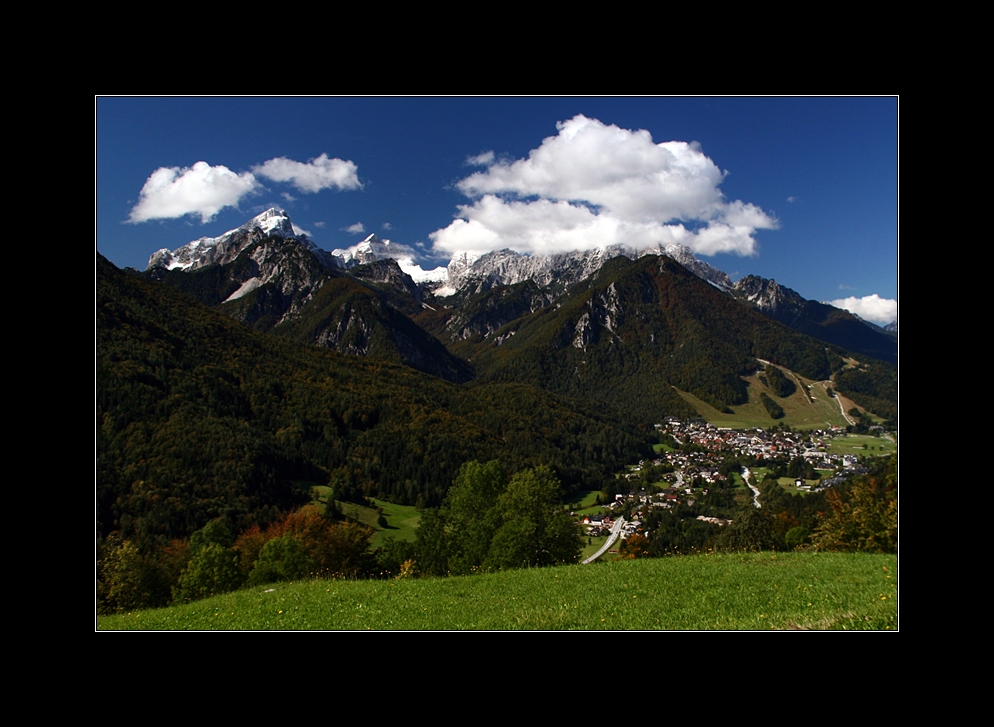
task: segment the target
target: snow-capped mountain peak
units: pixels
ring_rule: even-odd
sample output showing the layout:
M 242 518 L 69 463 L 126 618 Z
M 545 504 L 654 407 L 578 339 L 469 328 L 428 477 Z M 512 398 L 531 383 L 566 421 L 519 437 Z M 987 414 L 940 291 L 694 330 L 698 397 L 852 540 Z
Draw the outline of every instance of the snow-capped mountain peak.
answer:
M 398 254 L 404 257 L 411 257 L 411 252 L 405 246 L 396 244 L 389 240 L 381 240 L 374 232 L 360 242 L 348 248 L 341 248 L 333 250 L 331 254 L 346 268 L 388 258 L 398 259 Z
M 725 273 L 697 259 L 689 248 L 675 244 L 636 248 L 620 244 L 606 247 L 548 255 L 528 255 L 505 249 L 482 254 L 464 252 L 453 255 L 448 266 L 424 271 L 416 261 L 418 254 L 414 248 L 379 237 L 374 233 L 352 246 L 333 250 L 330 254 L 320 249 L 304 235 L 295 232 L 288 214 L 280 208 L 270 208 L 240 226 L 217 237 L 202 237 L 174 250 L 162 249 L 150 256 L 148 268 L 191 270 L 214 263 L 225 263 L 234 260 L 243 249 L 260 240 L 271 237 L 297 241 L 317 256 L 324 266 L 344 269 L 392 258 L 415 282 L 432 284 L 437 296 L 450 295 L 463 288 L 488 289 L 496 285 L 510 285 L 530 279 L 543 286 L 561 288 L 593 275 L 607 260 L 620 255 L 633 259 L 652 254 L 670 256 L 701 278 L 724 290 L 731 289 L 731 282 Z
M 425 272 L 415 261 L 415 251 L 407 246 L 387 240 L 381 240 L 375 233 L 349 248 L 333 250 L 331 255 L 341 267 L 348 269 L 355 266 L 387 259 L 394 259 L 402 270 L 417 283 L 427 282 L 444 283 L 448 274 L 446 268 L 440 267 Z
M 242 225 L 217 237 L 203 237 L 188 243 L 172 251 L 167 248 L 160 249 L 149 258 L 148 268 L 161 267 L 169 269 L 195 269 L 216 262 L 225 262 L 235 256 L 248 244 L 264 237 L 279 237 L 285 239 L 296 239 L 313 248 L 313 244 L 306 237 L 296 233 L 286 212 L 278 208 L 270 208 Z
M 510 285 L 530 279 L 543 286 L 561 287 L 570 285 L 593 274 L 609 259 L 620 256 L 636 259 L 646 255 L 668 255 L 699 277 L 724 290 L 731 289 L 731 282 L 725 273 L 697 259 L 690 249 L 676 244 L 661 245 L 639 248 L 619 244 L 605 247 L 547 255 L 528 255 L 507 249 L 499 250 L 480 255 L 461 253 L 454 255 L 448 267 L 448 282 L 445 288 L 436 291 L 436 295 L 449 295 L 463 288 L 471 287 L 478 291 L 498 285 Z

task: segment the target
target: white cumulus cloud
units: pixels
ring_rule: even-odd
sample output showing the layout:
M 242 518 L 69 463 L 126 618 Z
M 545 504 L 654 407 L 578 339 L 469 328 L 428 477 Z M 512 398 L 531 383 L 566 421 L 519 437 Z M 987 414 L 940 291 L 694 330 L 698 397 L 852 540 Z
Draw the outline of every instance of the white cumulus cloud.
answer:
M 257 175 L 278 182 L 289 182 L 301 192 L 315 193 L 324 189 L 335 188 L 341 190 L 362 188 L 357 175 L 357 165 L 350 161 L 329 157 L 324 153 L 306 163 L 299 162 L 283 157 L 273 158 L 251 169 Z
M 220 211 L 226 207 L 236 207 L 243 197 L 257 190 L 259 185 L 252 173 L 237 174 L 223 165 L 211 166 L 202 160 L 188 168 L 172 167 L 161 167 L 152 173 L 142 188 L 139 201 L 131 211 L 129 221 L 137 223 L 155 219 L 179 218 L 189 214 L 199 214 L 203 223 L 210 221 Z
M 362 188 L 354 162 L 333 158 L 323 154 L 307 163 L 302 163 L 282 157 L 272 159 L 253 167 L 251 172 L 236 173 L 224 165 L 212 166 L 200 160 L 191 167 L 160 167 L 150 175 L 140 192 L 139 200 L 129 214 L 129 221 L 136 223 L 156 219 L 170 219 L 199 214 L 202 223 L 209 222 L 225 207 L 236 207 L 244 197 L 260 190 L 262 186 L 257 177 L 263 177 L 273 181 L 290 183 L 301 192 L 312 193 L 331 188 L 342 190 Z M 293 196 L 284 192 L 282 196 L 288 202 L 296 201 Z
M 559 134 L 547 138 L 524 159 L 499 161 L 488 151 L 466 161 L 488 167 L 461 180 L 456 187 L 474 202 L 460 206 L 455 222 L 431 234 L 435 247 L 443 251 L 483 253 L 502 246 L 522 252 L 549 253 L 623 243 L 636 247 L 677 241 L 702 254 L 728 252 L 744 255 L 756 254 L 754 234 L 758 229 L 776 229 L 777 221 L 754 204 L 726 200 L 718 188 L 725 174 L 694 144 L 676 141 L 655 144 L 647 130 L 630 131 L 579 115 L 557 125 Z
M 476 166 L 486 166 L 493 162 L 495 155 L 491 149 L 490 151 L 486 151 L 474 156 L 467 157 L 466 162 L 467 165 Z
M 365 228 L 362 222 L 358 222 L 343 229 L 347 232 L 351 234 L 361 234 L 365 232 Z
M 897 318 L 897 300 L 882 298 L 876 294 L 860 297 L 853 296 L 826 302 L 838 308 L 844 309 L 868 321 L 884 325 L 894 322 Z

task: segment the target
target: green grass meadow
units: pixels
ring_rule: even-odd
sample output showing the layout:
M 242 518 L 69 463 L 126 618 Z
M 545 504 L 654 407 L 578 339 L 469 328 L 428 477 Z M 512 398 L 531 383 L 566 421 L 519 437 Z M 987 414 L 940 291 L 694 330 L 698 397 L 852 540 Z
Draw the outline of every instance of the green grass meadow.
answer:
M 279 584 L 231 593 L 182 606 L 98 618 L 98 630 L 707 630 L 889 630 L 897 628 L 896 555 L 829 553 L 759 553 L 707 555 L 511 571 L 477 576 L 383 581 L 311 581 Z
M 603 545 L 607 540 L 609 536 L 588 536 L 584 533 L 583 538 L 583 547 L 580 556 L 581 561 L 595 554 Z M 608 554 L 606 552 L 602 558 L 606 558 Z M 587 545 L 588 540 L 590 540 L 591 545 Z M 617 543 L 620 547 L 620 539 Z
M 597 499 L 603 494 L 598 490 L 591 490 L 585 492 L 580 495 L 574 496 L 572 501 L 573 511 L 579 514 L 591 514 L 601 512 L 601 506 L 597 504 Z
M 833 454 L 851 454 L 871 456 L 883 456 L 895 453 L 897 449 L 896 443 L 890 439 L 868 435 L 848 434 L 843 437 L 834 437 L 828 451 Z
M 397 505 L 383 500 L 372 499 L 373 508 L 347 502 L 338 502 L 339 508 L 343 514 L 374 529 L 375 532 L 371 540 L 371 546 L 376 547 L 382 546 L 387 538 L 414 542 L 417 526 L 420 521 L 420 514 L 414 506 Z M 313 488 L 315 495 L 314 501 L 322 506 L 326 505 L 331 488 L 326 486 L 318 486 Z M 377 507 L 381 507 L 388 524 L 385 529 L 378 525 Z
M 810 386 L 808 393 L 811 399 L 799 390 L 787 398 L 777 397 L 759 378 L 757 374 L 743 378 L 748 382 L 749 400 L 746 404 L 730 407 L 732 413 L 721 412 L 689 393 L 677 390 L 680 396 L 698 410 L 703 418 L 716 426 L 740 429 L 755 427 L 768 428 L 776 424 L 783 423 L 798 429 L 822 428 L 831 425 L 845 427 L 848 423 L 841 413 L 836 399 L 829 397 L 821 383 L 798 377 L 804 387 Z M 785 417 L 780 419 L 772 419 L 760 400 L 760 393 L 766 393 L 784 409 Z
M 388 524 L 387 528 L 378 532 L 373 541 L 373 546 L 380 545 L 376 538 L 383 539 L 389 537 L 399 540 L 414 542 L 417 527 L 420 521 L 420 514 L 415 507 L 395 504 L 383 500 L 373 499 L 372 501 L 376 507 L 381 507 Z M 376 512 L 373 508 L 373 523 L 375 527 Z

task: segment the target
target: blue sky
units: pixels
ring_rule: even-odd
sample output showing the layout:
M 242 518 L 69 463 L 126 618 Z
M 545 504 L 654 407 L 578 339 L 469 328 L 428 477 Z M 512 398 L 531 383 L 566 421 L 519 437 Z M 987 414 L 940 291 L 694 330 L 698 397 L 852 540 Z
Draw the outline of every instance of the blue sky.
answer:
M 897 305 L 897 98 L 644 98 L 558 97 L 554 98 L 100 98 L 96 99 L 97 249 L 115 264 L 144 269 L 151 253 L 232 229 L 270 206 L 280 206 L 322 249 L 350 247 L 371 232 L 416 249 L 424 269 L 447 263 L 453 252 L 508 247 L 530 253 L 615 242 L 680 241 L 735 279 L 750 273 L 772 278 L 811 299 L 829 301 L 851 298 L 853 311 L 882 322 Z

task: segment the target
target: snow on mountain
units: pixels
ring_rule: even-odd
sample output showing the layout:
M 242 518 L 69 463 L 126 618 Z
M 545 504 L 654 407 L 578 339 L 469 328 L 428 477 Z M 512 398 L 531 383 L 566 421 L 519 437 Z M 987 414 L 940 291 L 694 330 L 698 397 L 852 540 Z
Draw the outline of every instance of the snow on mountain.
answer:
M 736 297 L 750 301 L 765 313 L 772 316 L 786 306 L 796 307 L 806 302 L 796 291 L 780 285 L 774 280 L 753 275 L 749 275 L 737 281 L 733 287 L 732 293 Z
M 619 256 L 636 259 L 646 255 L 668 255 L 700 277 L 723 290 L 731 289 L 731 281 L 725 273 L 697 259 L 688 247 L 673 244 L 635 249 L 624 245 L 618 245 L 551 255 L 527 255 L 506 249 L 491 252 L 477 257 L 463 252 L 454 256 L 448 267 L 448 282 L 445 288 L 435 291 L 436 296 L 449 295 L 463 288 L 472 287 L 477 291 L 488 289 L 496 285 L 510 285 L 530 279 L 543 286 L 557 285 L 566 286 L 592 275 L 609 259 Z
M 333 250 L 331 254 L 341 267 L 348 269 L 355 266 L 386 259 L 394 259 L 403 271 L 417 283 L 444 283 L 449 276 L 446 267 L 438 267 L 432 270 L 423 270 L 415 261 L 415 251 L 407 246 L 387 240 L 382 240 L 375 234 L 370 234 L 366 239 L 348 248 Z
M 316 249 L 313 243 L 305 236 L 296 234 L 286 212 L 277 208 L 270 208 L 242 225 L 217 237 L 203 237 L 171 251 L 167 248 L 160 249 L 149 258 L 148 268 L 161 267 L 169 269 L 191 270 L 216 262 L 229 262 L 245 247 L 261 238 L 276 236 L 285 239 L 295 239 L 311 248 Z
M 550 255 L 526 255 L 506 249 L 494 251 L 481 256 L 465 252 L 454 255 L 447 267 L 424 270 L 416 261 L 417 253 L 412 247 L 379 238 L 375 233 L 353 246 L 328 252 L 320 249 L 308 237 L 296 233 L 286 211 L 272 207 L 240 226 L 217 237 L 203 237 L 171 251 L 164 247 L 149 258 L 148 268 L 192 270 L 214 263 L 231 262 L 246 247 L 269 236 L 298 241 L 317 256 L 325 266 L 347 269 L 380 260 L 393 259 L 416 283 L 434 286 L 436 296 L 445 296 L 467 287 L 482 290 L 498 285 L 509 285 L 530 279 L 543 286 L 564 287 L 590 276 L 608 260 L 619 255 L 633 259 L 652 254 L 664 254 L 673 258 L 703 279 L 724 290 L 731 289 L 731 282 L 725 273 L 697 259 L 689 248 L 677 244 L 661 245 L 637 249 L 621 245 Z M 235 298 L 248 291 L 234 293 Z

